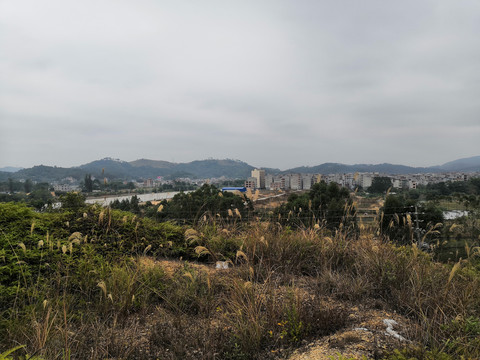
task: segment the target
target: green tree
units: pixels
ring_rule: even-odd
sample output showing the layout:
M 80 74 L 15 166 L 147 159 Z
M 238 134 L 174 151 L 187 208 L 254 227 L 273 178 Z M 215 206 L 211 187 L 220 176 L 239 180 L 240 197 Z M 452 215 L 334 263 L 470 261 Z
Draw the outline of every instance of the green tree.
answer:
M 141 213 L 140 204 L 140 199 L 135 195 L 129 199 L 125 199 L 121 201 L 117 199 L 113 201 L 109 206 L 113 209 L 117 209 L 125 211 L 129 211 L 135 213 L 135 214 L 139 214 Z
M 12 193 L 13 193 L 15 188 L 14 187 L 14 182 L 12 178 L 9 178 L 8 180 L 8 184 L 9 192 Z
M 417 240 L 415 234 L 416 228 L 415 209 L 417 210 L 417 214 L 419 221 L 419 229 L 422 238 L 438 224 L 443 224 L 444 220 L 443 213 L 440 209 L 431 202 L 425 203 L 417 204 L 415 200 L 396 195 L 389 195 L 386 199 L 382 209 L 381 222 L 381 227 L 382 233 L 392 241 L 401 244 L 409 244 Z M 428 242 L 438 238 L 439 234 L 431 231 L 425 240 Z
M 333 229 L 338 228 L 342 223 L 344 227 L 355 226 L 356 222 L 355 210 L 352 199 L 348 190 L 333 182 L 327 185 L 323 180 L 321 183 L 314 184 L 310 191 L 301 195 L 293 194 L 289 197 L 287 203 L 280 206 L 275 212 L 275 217 L 279 219 L 281 223 L 298 226 L 312 226 L 319 223 L 325 223 L 328 228 Z
M 24 184 L 24 187 L 25 193 L 30 193 L 32 190 L 33 185 L 31 180 L 29 179 L 27 179 Z
M 82 194 L 73 192 L 69 192 L 59 197 L 63 209 L 67 210 L 78 211 L 86 206 L 85 201 L 85 196 Z
M 35 186 L 35 188 L 30 194 L 28 202 L 29 204 L 38 210 L 42 210 L 47 206 L 51 206 L 53 203 L 53 197 L 48 189 L 42 188 L 36 188 Z
M 469 186 L 471 189 L 471 193 L 473 194 L 480 195 L 480 178 L 473 178 L 469 180 Z
M 93 181 L 91 177 L 91 174 L 86 174 L 84 180 L 84 190 L 89 193 L 93 191 Z
M 386 193 L 387 191 L 392 185 L 391 179 L 388 177 L 374 177 L 372 181 L 372 185 L 367 190 L 371 193 Z
M 178 220 L 187 223 L 192 223 L 196 221 L 206 214 L 215 217 L 219 216 L 224 219 L 238 219 L 240 216 L 243 220 L 248 217 L 249 211 L 253 210 L 250 200 L 245 196 L 239 196 L 228 192 L 222 193 L 219 189 L 212 185 L 205 184 L 197 190 L 189 193 L 180 193 L 176 195 L 169 201 L 163 200 L 160 205 L 147 209 L 146 214 L 151 217 L 164 220 Z M 159 206 L 163 206 L 161 211 L 157 211 Z
M 130 211 L 134 213 L 139 214 L 140 213 L 140 209 L 139 205 L 140 203 L 140 199 L 135 195 L 131 198 L 130 203 Z

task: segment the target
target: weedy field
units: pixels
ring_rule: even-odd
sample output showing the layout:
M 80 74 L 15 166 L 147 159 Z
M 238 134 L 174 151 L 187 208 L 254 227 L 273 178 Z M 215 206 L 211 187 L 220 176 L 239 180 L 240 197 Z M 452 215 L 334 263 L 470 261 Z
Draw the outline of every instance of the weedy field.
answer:
M 169 222 L 160 223 L 122 211 L 84 205 L 51 213 L 38 213 L 22 204 L 0 203 L 0 353 L 0 359 L 364 359 L 480 359 L 480 267 L 477 260 L 478 249 L 470 249 L 469 257 L 454 264 L 440 264 L 414 246 L 396 246 L 383 238 L 375 225 L 353 229 L 341 226 L 336 231 L 319 225 L 309 229 L 293 228 L 273 222 L 258 222 L 227 221 L 205 214 L 193 225 L 179 226 Z M 387 317 L 397 321 L 400 339 L 389 335 L 381 323 Z M 229 263 L 229 269 L 214 269 L 217 261 Z

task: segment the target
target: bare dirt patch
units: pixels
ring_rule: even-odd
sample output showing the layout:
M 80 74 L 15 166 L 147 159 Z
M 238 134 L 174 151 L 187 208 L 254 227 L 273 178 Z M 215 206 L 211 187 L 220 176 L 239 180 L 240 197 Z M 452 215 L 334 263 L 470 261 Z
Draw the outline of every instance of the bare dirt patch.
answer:
M 297 350 L 289 357 L 289 360 L 312 360 L 337 359 L 340 355 L 347 358 L 360 359 L 364 358 L 371 359 L 381 358 L 381 354 L 388 350 L 406 345 L 409 342 L 408 337 L 414 327 L 410 320 L 397 314 L 383 310 L 362 309 L 356 306 L 349 308 L 349 325 L 344 329 L 339 331 L 332 335 L 321 338 L 309 344 L 305 347 Z M 387 333 L 387 326 L 384 322 L 385 319 L 395 320 L 394 331 L 407 340 L 402 341 Z

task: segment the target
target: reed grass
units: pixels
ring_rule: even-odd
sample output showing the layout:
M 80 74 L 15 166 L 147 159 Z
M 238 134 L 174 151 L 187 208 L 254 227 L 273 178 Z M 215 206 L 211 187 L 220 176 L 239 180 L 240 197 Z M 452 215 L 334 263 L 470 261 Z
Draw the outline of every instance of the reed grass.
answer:
M 0 351 L 7 351 L 22 343 L 25 353 L 49 359 L 69 358 L 74 359 L 124 358 L 141 359 L 255 359 L 284 358 L 303 342 L 334 333 L 348 325 L 346 306 L 359 303 L 389 309 L 409 318 L 415 324 L 408 334 L 409 339 L 426 352 L 434 351 L 458 358 L 480 358 L 480 275 L 477 249 L 473 246 L 467 251 L 468 257 L 454 264 L 441 264 L 413 245 L 398 247 L 381 237 L 378 225 L 362 225 L 355 234 L 341 226 L 336 232 L 326 228 L 321 222 L 309 229 L 296 229 L 273 222 L 238 223 L 207 217 L 193 226 L 181 227 L 170 224 L 158 224 L 118 211 L 87 208 L 75 213 L 42 216 L 8 205 L 9 221 L 1 224 L 4 263 L 15 276 L 3 278 L 1 291 Z M 215 271 L 213 264 L 218 260 L 228 261 L 231 269 Z M 233 209 L 231 217 L 239 219 L 238 214 Z

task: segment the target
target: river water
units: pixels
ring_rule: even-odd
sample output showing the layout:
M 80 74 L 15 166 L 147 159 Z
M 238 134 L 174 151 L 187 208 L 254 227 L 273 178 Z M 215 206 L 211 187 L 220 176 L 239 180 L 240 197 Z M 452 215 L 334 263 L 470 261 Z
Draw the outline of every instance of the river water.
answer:
M 140 194 L 136 194 L 117 196 L 113 196 L 92 198 L 88 198 L 85 202 L 89 204 L 99 204 L 103 206 L 109 206 L 113 201 L 118 200 L 120 201 L 125 200 L 129 200 L 135 195 L 139 198 L 140 202 L 155 201 L 174 198 L 173 197 L 180 192 L 168 192 L 154 193 Z M 186 194 L 191 191 L 185 191 Z
M 443 213 L 445 220 L 453 220 L 464 216 L 468 216 L 468 211 L 458 210 L 452 210 L 450 211 L 444 211 Z

